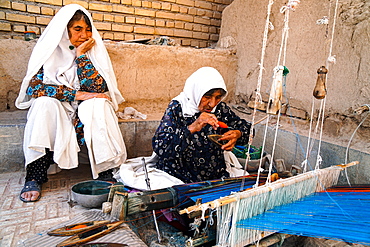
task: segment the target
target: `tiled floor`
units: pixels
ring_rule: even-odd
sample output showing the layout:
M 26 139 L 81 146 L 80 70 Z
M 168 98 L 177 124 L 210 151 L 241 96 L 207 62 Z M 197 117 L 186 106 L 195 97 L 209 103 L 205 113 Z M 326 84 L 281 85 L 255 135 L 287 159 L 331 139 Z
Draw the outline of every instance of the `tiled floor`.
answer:
M 63 170 L 57 174 L 49 175 L 49 181 L 42 186 L 42 197 L 38 202 L 30 203 L 24 203 L 19 199 L 19 195 L 24 183 L 25 172 L 4 173 L 0 174 L 0 246 L 7 247 L 19 246 L 23 240 L 27 239 L 42 231 L 46 230 L 65 221 L 69 220 L 78 214 L 85 212 L 90 209 L 85 208 L 70 201 L 70 188 L 75 184 L 79 182 L 92 179 L 89 166 L 84 166 L 70 170 Z

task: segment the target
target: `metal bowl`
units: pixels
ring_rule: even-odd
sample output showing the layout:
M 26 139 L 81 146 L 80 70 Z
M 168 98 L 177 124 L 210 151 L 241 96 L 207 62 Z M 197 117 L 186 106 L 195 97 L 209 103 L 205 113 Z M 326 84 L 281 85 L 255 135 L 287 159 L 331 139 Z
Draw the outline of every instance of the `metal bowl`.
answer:
M 96 208 L 101 206 L 103 202 L 107 201 L 110 189 L 111 183 L 105 181 L 93 180 L 89 180 L 91 181 L 86 181 L 78 183 L 72 186 L 72 194 L 73 200 L 77 202 L 81 206 L 89 208 Z

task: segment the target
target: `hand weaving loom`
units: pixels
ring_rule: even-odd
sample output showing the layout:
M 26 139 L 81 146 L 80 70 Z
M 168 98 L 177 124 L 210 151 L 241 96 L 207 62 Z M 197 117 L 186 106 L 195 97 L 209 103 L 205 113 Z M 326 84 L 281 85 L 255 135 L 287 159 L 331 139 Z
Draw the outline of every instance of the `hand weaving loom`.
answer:
M 340 171 L 348 167 L 358 164 L 357 161 L 343 165 L 339 165 L 323 169 L 318 169 L 318 162 L 315 170 L 286 179 L 270 183 L 269 175 L 265 185 L 260 186 L 259 176 L 245 186 L 246 190 L 234 193 L 240 187 L 230 180 L 220 181 L 210 181 L 173 187 L 161 190 L 136 193 L 127 193 L 117 192 L 113 204 L 122 205 L 115 208 L 111 213 L 121 219 L 135 213 L 157 209 L 175 207 L 180 208 L 185 206 L 185 202 L 190 198 L 197 201 L 197 205 L 189 207 L 180 211 L 181 214 L 187 214 L 191 217 L 205 219 L 209 213 L 208 219 L 212 218 L 212 214 L 216 211 L 217 217 L 217 246 L 243 246 L 259 240 L 265 236 L 277 231 L 285 232 L 280 228 L 249 227 L 249 219 L 265 212 L 275 207 L 295 202 L 316 192 L 324 191 L 337 183 Z M 286 47 L 288 32 L 289 11 L 297 6 L 299 1 L 290 0 L 284 8 L 285 18 L 282 39 L 282 45 L 280 51 L 278 64 L 274 78 L 274 82 L 268 103 L 269 107 L 267 113 L 279 116 L 276 126 L 279 125 L 280 110 L 281 106 L 283 76 L 287 76 L 283 72 L 285 61 L 285 52 L 283 66 L 279 65 L 282 51 L 286 52 Z M 265 53 L 271 8 L 274 1 L 269 0 L 268 11 L 265 27 L 257 89 L 256 93 L 255 106 L 262 100 L 260 92 L 262 77 L 264 55 Z M 325 100 L 326 90 L 326 79 L 327 67 L 322 66 L 317 80 L 317 84 L 314 90 L 314 97 Z M 222 195 L 216 192 L 217 188 L 231 186 L 231 190 Z M 212 194 L 222 198 L 213 199 L 204 197 Z M 244 183 L 244 179 L 251 179 L 247 178 L 233 180 Z M 253 114 L 252 126 L 254 122 L 255 114 Z M 298 234 L 292 231 L 288 234 Z M 207 190 L 211 188 L 216 191 Z M 257 222 L 254 226 L 259 225 Z M 337 0 L 336 9 L 338 5 Z
M 230 195 L 213 201 L 190 207 L 180 211 L 180 214 L 195 214 L 195 212 L 202 213 L 203 219 L 205 212 L 211 212 L 216 209 L 217 215 L 217 246 L 244 246 L 256 241 L 274 232 L 267 232 L 254 229 L 246 229 L 240 226 L 240 221 L 250 218 L 263 213 L 268 210 L 280 205 L 289 204 L 316 192 L 324 191 L 325 189 L 336 185 L 340 171 L 348 167 L 359 164 L 357 161 L 344 165 L 339 165 L 330 167 L 323 169 L 315 170 L 285 179 L 281 179 L 255 188 L 236 193 Z

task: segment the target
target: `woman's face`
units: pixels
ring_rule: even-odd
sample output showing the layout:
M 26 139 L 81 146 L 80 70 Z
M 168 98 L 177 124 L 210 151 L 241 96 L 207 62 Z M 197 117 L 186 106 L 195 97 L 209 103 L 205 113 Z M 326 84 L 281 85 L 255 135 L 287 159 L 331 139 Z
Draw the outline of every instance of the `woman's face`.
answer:
M 221 90 L 217 90 L 211 95 L 205 95 L 202 97 L 200 102 L 198 108 L 200 112 L 206 112 L 210 113 L 215 106 L 220 102 L 223 96 Z
M 80 45 L 91 37 L 92 37 L 92 32 L 91 27 L 89 27 L 86 23 L 82 17 L 80 20 L 73 22 L 72 26 L 69 28 L 68 29 L 68 33 L 71 44 L 77 48 Z

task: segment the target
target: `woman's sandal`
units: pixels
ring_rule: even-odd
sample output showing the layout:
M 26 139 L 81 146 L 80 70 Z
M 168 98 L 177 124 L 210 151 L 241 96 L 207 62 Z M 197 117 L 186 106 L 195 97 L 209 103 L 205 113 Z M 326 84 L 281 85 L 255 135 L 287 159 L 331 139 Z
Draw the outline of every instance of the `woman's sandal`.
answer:
M 28 202 L 34 202 L 38 201 L 41 197 L 41 186 L 35 181 L 30 181 L 26 182 L 22 190 L 21 189 L 20 197 L 19 195 L 20 200 L 27 203 Z M 38 198 L 34 200 L 26 200 L 26 199 L 22 197 L 22 195 L 24 192 L 28 192 L 31 191 L 37 191 L 39 194 Z

